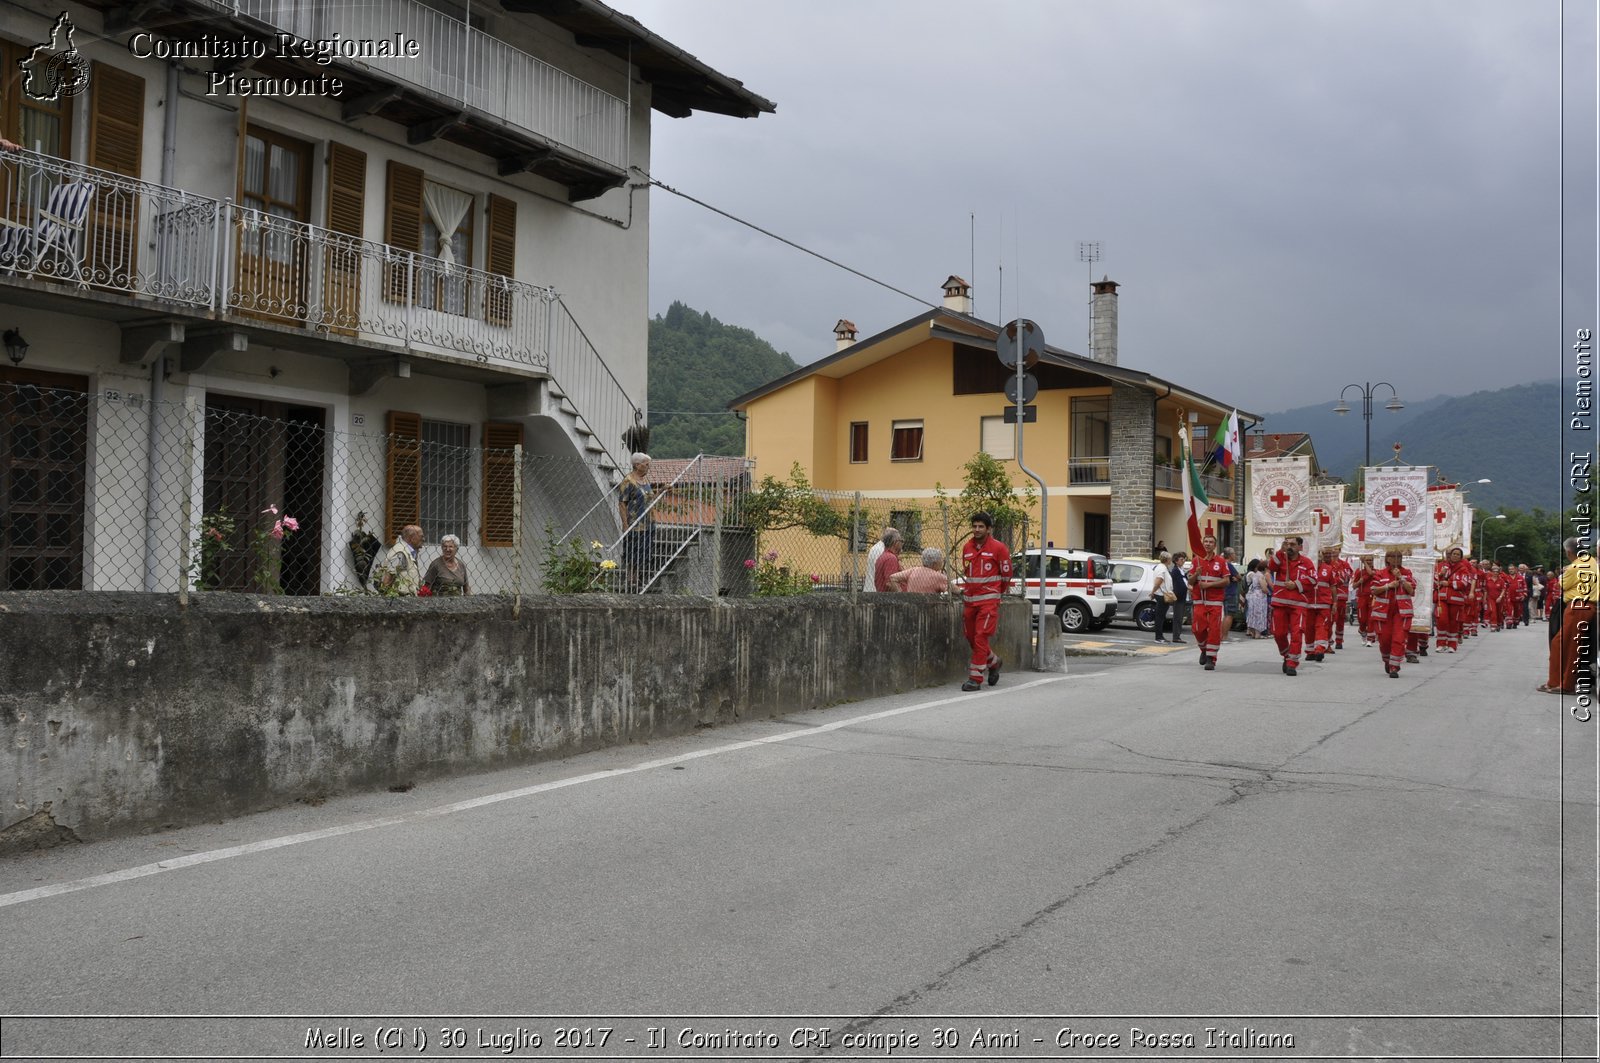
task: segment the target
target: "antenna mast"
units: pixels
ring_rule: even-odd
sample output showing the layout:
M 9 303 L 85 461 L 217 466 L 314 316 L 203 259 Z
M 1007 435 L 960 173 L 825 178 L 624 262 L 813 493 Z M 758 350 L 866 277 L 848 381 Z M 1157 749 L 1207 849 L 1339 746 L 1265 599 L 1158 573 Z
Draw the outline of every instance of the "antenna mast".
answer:
M 1078 241 L 1078 248 L 1080 260 L 1088 264 L 1088 276 L 1091 286 L 1088 349 L 1090 358 L 1094 358 L 1093 317 L 1093 279 L 1094 265 L 1102 258 L 1102 244 L 1098 241 Z

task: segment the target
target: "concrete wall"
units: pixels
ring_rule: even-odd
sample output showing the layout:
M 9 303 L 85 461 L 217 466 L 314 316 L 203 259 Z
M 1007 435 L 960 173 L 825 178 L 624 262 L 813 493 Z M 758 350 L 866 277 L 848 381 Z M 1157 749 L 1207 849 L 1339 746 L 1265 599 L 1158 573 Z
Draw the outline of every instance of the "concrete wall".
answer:
M 99 593 L 0 593 L 0 833 L 0 851 L 248 813 L 291 801 L 569 755 L 580 751 L 962 680 L 968 655 L 956 604 L 921 595 L 811 596 L 763 601 L 592 596 L 528 599 L 515 620 L 508 599 L 382 601 L 362 598 L 289 599 L 215 593 L 195 595 L 185 611 L 169 596 Z M 996 651 L 1016 670 L 1029 656 L 1029 619 L 1021 601 L 1006 601 Z

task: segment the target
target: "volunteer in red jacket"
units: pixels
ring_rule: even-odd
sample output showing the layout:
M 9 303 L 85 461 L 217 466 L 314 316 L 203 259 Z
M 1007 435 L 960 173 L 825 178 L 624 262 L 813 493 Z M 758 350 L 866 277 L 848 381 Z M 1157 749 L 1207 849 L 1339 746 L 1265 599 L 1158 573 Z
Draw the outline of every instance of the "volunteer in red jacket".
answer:
M 1441 652 L 1449 652 L 1459 641 L 1459 620 L 1452 602 L 1452 588 L 1460 553 L 1459 548 L 1450 550 L 1436 565 L 1433 584 L 1435 648 Z
M 1331 548 L 1333 552 L 1333 562 L 1337 571 L 1337 578 L 1335 584 L 1335 592 L 1333 622 L 1333 649 L 1344 649 L 1344 632 L 1346 626 L 1351 585 L 1354 570 L 1350 563 L 1342 557 L 1340 548 L 1336 546 Z
M 1373 596 L 1372 617 L 1377 631 L 1377 640 L 1385 670 L 1390 677 L 1398 677 L 1405 658 L 1413 611 L 1413 597 L 1417 585 L 1411 571 L 1403 566 L 1403 553 L 1392 548 L 1386 551 L 1384 567 L 1376 570 L 1372 583 Z
M 1371 609 L 1371 582 L 1375 574 L 1372 557 L 1368 555 L 1362 555 L 1359 559 L 1351 580 L 1357 603 L 1357 620 L 1359 633 L 1364 646 L 1374 645 L 1370 615 Z
M 1324 548 L 1320 553 L 1320 559 L 1315 567 L 1315 581 L 1312 597 L 1306 608 L 1306 639 L 1310 644 L 1310 650 L 1306 655 L 1308 660 L 1322 662 L 1330 648 L 1332 633 L 1332 613 L 1335 594 L 1334 584 L 1337 577 L 1337 568 L 1333 565 L 1331 548 Z
M 1236 579 L 1225 557 L 1218 552 L 1216 537 L 1208 534 L 1202 537 L 1202 553 L 1196 557 L 1190 574 L 1192 607 L 1191 629 L 1200 648 L 1200 662 L 1206 670 L 1214 670 L 1227 622 L 1224 609 L 1228 585 Z
M 1315 567 L 1309 559 L 1300 555 L 1303 538 L 1294 536 L 1284 539 L 1280 549 L 1273 554 L 1269 564 L 1272 593 L 1272 630 L 1283 661 L 1282 669 L 1285 675 L 1295 676 L 1301 659 L 1305 619 L 1305 608 L 1313 593 L 1316 580 Z
M 998 681 L 1002 661 L 990 650 L 990 639 L 996 632 L 1000 600 L 1012 577 L 1012 564 L 1008 548 L 990 535 L 994 520 L 990 514 L 980 511 L 971 517 L 971 537 L 963 547 L 962 560 L 964 605 L 963 610 L 964 634 L 972 649 L 968 680 L 960 687 L 964 691 L 979 691 L 986 680 L 993 687 Z

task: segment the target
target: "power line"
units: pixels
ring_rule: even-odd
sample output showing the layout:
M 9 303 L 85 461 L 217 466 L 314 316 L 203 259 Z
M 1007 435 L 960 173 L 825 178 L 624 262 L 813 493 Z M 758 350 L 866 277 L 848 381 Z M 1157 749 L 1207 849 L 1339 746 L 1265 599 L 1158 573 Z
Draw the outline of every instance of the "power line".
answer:
M 940 305 L 906 291 L 851 267 L 753 223 L 678 190 L 641 171 L 651 185 L 691 202 L 797 250 L 928 307 L 936 308 Z

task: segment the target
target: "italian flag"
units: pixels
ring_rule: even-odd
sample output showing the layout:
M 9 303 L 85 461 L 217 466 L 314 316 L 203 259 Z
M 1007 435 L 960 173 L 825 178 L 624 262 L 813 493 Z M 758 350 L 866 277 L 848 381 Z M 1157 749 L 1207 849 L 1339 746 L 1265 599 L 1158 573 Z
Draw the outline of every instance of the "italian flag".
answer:
M 1202 530 L 1200 520 L 1201 512 L 1208 506 L 1209 501 L 1202 484 L 1199 473 L 1188 444 L 1187 433 L 1182 433 L 1184 461 L 1182 488 L 1191 558 L 1202 554 Z

